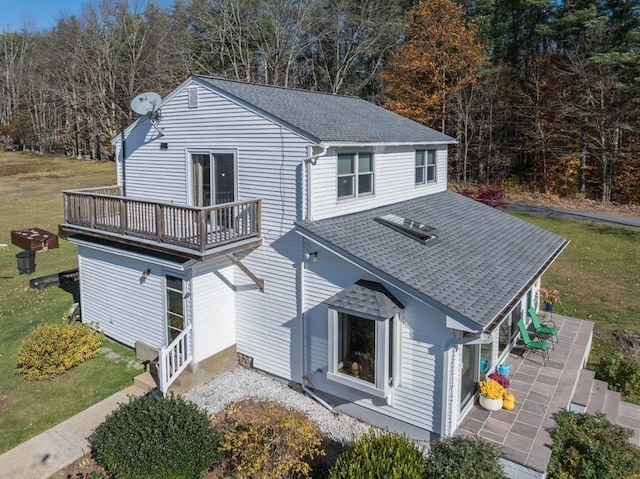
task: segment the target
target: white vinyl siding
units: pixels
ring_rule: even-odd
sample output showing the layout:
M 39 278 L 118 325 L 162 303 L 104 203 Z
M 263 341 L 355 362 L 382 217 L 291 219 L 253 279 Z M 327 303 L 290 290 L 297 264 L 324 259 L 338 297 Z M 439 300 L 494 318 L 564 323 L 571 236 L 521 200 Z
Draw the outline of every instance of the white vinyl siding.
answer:
M 236 153 L 237 171 L 237 201 L 261 199 L 263 246 L 239 258 L 254 274 L 266 281 L 265 293 L 261 293 L 253 281 L 234 266 L 235 328 L 237 351 L 253 358 L 256 367 L 279 377 L 301 381 L 301 347 L 296 294 L 297 285 L 293 258 L 300 258 L 300 239 L 292 232 L 293 222 L 302 217 L 302 203 L 298 193 L 302 160 L 307 157 L 309 142 L 298 135 L 206 88 L 199 87 L 198 108 L 188 109 L 189 88 L 197 84 L 188 82 L 166 100 L 162 107 L 159 127 L 165 135 L 158 139 L 157 131 L 142 124 L 135 130 L 146 131 L 145 136 L 131 135 L 137 140 L 127 141 L 127 150 L 132 153 L 134 142 L 137 150 L 126 162 L 127 195 L 183 205 L 190 202 L 189 152 L 194 151 L 232 151 Z M 168 150 L 160 150 L 159 141 L 168 143 Z
M 307 141 L 266 119 L 206 90 L 200 89 L 199 109 L 187 111 L 185 116 L 173 122 L 176 133 L 184 138 L 184 149 L 209 149 L 213 151 L 224 151 L 231 149 L 236 150 L 238 202 L 258 198 L 262 200 L 262 219 L 263 247 L 238 257 L 251 272 L 266 281 L 265 293 L 260 292 L 257 285 L 241 271 L 234 267 L 235 307 L 235 330 L 238 352 L 253 358 L 255 367 L 280 377 L 301 381 L 301 343 L 297 321 L 296 277 L 292 258 L 300 258 L 300 240 L 292 231 L 293 222 L 300 217 L 301 208 L 297 191 L 301 161 L 307 156 Z M 164 119 L 169 115 L 178 115 L 179 111 L 172 108 L 186 104 L 179 97 L 185 93 L 179 93 L 163 111 Z
M 84 246 L 79 246 L 79 263 L 81 274 L 80 284 L 82 311 L 82 321 L 97 324 L 106 335 L 132 348 L 138 340 L 155 347 L 165 346 L 166 324 L 164 284 L 164 276 L 160 268 L 151 266 L 145 262 L 97 250 Z M 152 273 L 144 279 L 143 273 L 149 267 Z
M 442 353 L 442 345 L 449 333 L 444 324 L 444 316 L 397 290 L 385 285 L 389 290 L 405 307 L 401 327 L 401 377 L 391 396 L 386 401 L 337 383 L 327 378 L 328 364 L 328 306 L 322 302 L 360 279 L 380 281 L 355 267 L 336 258 L 324 250 L 319 250 L 317 263 L 306 261 L 304 300 L 306 339 L 306 374 L 316 389 L 352 402 L 359 406 L 426 430 L 439 433 L 441 418 L 441 400 L 442 394 L 440 381 L 442 362 L 438 359 Z
M 194 361 L 199 362 L 236 344 L 235 297 L 235 267 L 226 258 L 200 263 L 194 266 L 191 294 L 193 306 L 193 333 L 194 343 L 193 347 Z
M 330 149 L 326 156 L 320 158 L 309 168 L 311 177 L 310 184 L 312 185 L 310 211 L 311 219 L 316 220 L 365 210 L 446 190 L 447 186 L 446 173 L 447 150 L 445 145 L 428 148 L 434 151 L 436 165 L 435 169 L 436 181 L 420 185 L 416 184 L 416 150 L 412 147 L 379 147 L 373 149 L 375 177 L 374 194 L 363 195 L 356 200 L 347 200 L 339 199 L 337 188 L 338 168 L 338 150 Z

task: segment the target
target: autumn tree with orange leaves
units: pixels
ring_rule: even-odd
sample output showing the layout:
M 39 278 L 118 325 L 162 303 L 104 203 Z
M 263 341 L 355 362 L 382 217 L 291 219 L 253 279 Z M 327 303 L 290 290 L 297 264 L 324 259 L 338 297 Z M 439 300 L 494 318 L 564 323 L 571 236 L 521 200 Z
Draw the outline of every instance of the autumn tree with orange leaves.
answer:
M 399 114 L 410 118 L 420 123 L 441 128 L 444 132 L 444 125 L 457 93 L 467 87 L 477 83 L 484 63 L 484 49 L 477 37 L 477 26 L 465 16 L 462 6 L 450 0 L 423 0 L 406 13 L 405 32 L 407 39 L 399 51 L 391 54 L 386 65 L 378 76 L 384 87 L 382 99 L 384 106 Z

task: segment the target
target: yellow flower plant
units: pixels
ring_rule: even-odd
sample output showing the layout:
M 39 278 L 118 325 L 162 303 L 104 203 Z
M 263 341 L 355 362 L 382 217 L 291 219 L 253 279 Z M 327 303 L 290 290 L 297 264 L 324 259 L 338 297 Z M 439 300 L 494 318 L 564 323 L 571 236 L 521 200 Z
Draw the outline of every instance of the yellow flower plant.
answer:
M 505 388 L 496 381 L 490 378 L 488 379 L 479 381 L 480 394 L 490 399 L 501 399 L 505 392 Z

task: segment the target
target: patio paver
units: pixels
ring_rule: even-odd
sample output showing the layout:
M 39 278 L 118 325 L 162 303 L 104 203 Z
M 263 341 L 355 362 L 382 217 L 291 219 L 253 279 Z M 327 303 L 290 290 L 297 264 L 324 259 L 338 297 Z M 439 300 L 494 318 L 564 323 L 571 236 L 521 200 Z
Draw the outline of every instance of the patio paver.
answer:
M 554 315 L 553 319 L 558 328 L 558 342 L 550 352 L 550 356 L 545 368 L 540 356 L 530 353 L 520 356 L 519 351 L 510 353 L 506 362 L 512 365 L 510 378 L 512 386 L 510 390 L 516 397 L 516 407 L 514 411 L 499 410 L 494 412 L 484 411 L 477 403 L 471 408 L 457 430 L 456 435 L 478 435 L 498 445 L 505 459 L 544 475 L 551 455 L 550 445 L 551 441 L 548 428 L 553 425 L 552 415 L 562 408 L 568 408 L 575 389 L 587 350 L 590 345 L 593 326 L 592 322 L 564 316 Z

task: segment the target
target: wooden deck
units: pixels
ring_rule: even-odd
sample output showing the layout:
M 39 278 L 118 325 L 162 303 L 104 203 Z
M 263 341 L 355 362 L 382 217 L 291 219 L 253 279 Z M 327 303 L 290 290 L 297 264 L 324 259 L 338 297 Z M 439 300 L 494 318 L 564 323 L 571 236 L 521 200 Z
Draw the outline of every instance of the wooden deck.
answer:
M 120 186 L 64 191 L 64 223 L 60 225 L 60 232 L 65 235 L 80 234 L 98 237 L 132 245 L 136 245 L 173 253 L 199 257 L 207 256 L 222 248 L 227 249 L 236 245 L 249 245 L 254 248 L 261 240 L 261 199 L 204 207 L 193 207 L 141 200 L 122 196 Z

